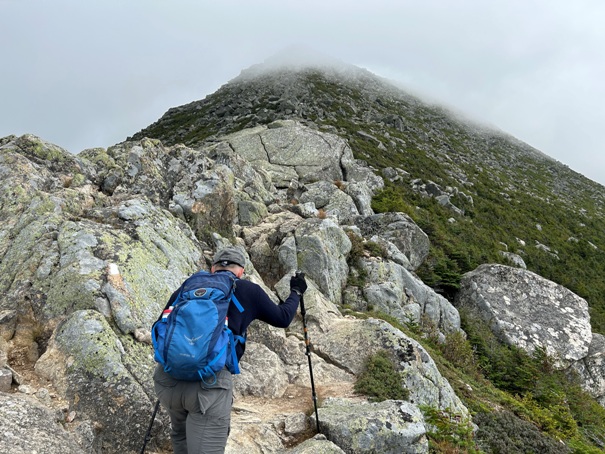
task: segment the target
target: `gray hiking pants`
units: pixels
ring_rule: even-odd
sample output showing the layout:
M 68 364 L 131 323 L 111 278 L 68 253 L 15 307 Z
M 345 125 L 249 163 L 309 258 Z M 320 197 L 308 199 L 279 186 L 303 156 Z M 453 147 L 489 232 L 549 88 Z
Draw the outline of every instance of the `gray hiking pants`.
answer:
M 196 382 L 189 382 L 176 380 L 163 371 L 162 367 L 158 365 L 154 373 L 154 385 L 156 394 L 162 405 L 168 411 L 171 422 L 171 437 L 173 448 L 175 454 L 224 454 L 230 427 L 230 416 L 233 399 L 232 394 L 232 380 L 231 373 L 225 369 L 217 374 L 217 383 L 213 386 L 207 386 L 202 381 Z

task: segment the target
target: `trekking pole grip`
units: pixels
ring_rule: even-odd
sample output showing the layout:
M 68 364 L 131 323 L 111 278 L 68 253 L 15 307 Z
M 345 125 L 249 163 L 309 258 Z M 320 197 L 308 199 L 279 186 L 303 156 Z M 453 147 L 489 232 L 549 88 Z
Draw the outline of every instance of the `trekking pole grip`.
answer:
M 300 306 L 301 314 L 304 320 L 306 313 L 306 312 L 304 304 L 304 298 L 302 294 L 300 296 Z M 300 270 L 296 270 L 295 272 L 295 276 L 297 277 L 304 273 Z

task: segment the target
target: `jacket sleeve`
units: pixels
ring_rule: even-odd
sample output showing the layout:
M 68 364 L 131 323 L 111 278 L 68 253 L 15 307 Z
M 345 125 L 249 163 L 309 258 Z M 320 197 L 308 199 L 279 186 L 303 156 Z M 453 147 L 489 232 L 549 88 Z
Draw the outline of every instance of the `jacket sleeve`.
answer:
M 295 292 L 291 292 L 288 298 L 282 303 L 278 305 L 273 302 L 260 286 L 250 283 L 251 285 L 246 290 L 253 303 L 256 310 L 256 318 L 273 326 L 280 328 L 285 328 L 289 326 L 295 315 L 299 304 L 300 298 Z

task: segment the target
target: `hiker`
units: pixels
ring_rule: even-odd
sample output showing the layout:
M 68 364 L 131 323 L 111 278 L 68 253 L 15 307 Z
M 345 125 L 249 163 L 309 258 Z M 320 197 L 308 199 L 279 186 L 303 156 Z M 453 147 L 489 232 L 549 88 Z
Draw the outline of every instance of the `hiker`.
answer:
M 233 400 L 232 391 L 233 387 L 231 373 L 225 367 L 217 373 L 214 382 L 177 380 L 163 370 L 162 366 L 158 364 L 154 373 L 155 392 L 163 407 L 168 411 L 171 422 L 171 437 L 174 454 L 198 454 L 223 453 L 225 448 L 230 428 L 230 416 Z M 231 303 L 227 313 L 228 325 L 235 336 L 245 337 L 247 328 L 253 320 L 257 319 L 279 328 L 285 328 L 289 326 L 296 313 L 300 299 L 307 288 L 304 274 L 298 273 L 290 278 L 290 294 L 283 304 L 276 305 L 258 284 L 245 280 L 236 280 L 235 297 L 243 309 L 243 313 Z M 236 248 L 229 247 L 218 251 L 212 262 L 211 273 L 231 273 L 238 279 L 244 274 L 245 262 L 244 254 Z M 237 343 L 236 352 L 238 361 L 243 356 L 245 343 Z M 172 294 L 168 306 L 178 297 L 178 290 Z

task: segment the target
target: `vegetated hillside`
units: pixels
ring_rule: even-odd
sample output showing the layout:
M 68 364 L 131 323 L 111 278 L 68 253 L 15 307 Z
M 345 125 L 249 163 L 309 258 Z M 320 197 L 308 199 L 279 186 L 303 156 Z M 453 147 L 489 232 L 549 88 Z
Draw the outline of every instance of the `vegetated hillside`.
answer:
M 605 210 L 605 188 L 509 135 L 462 119 L 441 107 L 425 103 L 386 81 L 356 67 L 266 68 L 261 65 L 251 68 L 203 100 L 170 109 L 161 119 L 133 136 L 157 138 L 170 145 L 181 143 L 195 147 L 217 136 L 280 119 L 296 119 L 320 129 L 334 132 L 347 139 L 356 157 L 365 160 L 379 171 L 386 168 L 402 169 L 403 178 L 393 179 L 373 202 L 374 211 L 403 211 L 410 215 L 430 237 L 432 246 L 430 256 L 418 273 L 424 281 L 451 299 L 457 290 L 461 275 L 486 262 L 508 263 L 502 252 L 518 253 L 529 269 L 570 289 L 590 302 L 593 331 L 605 333 L 605 233 L 600 222 Z M 431 180 L 451 196 L 450 202 L 463 211 L 462 215 L 439 203 L 420 189 Z

